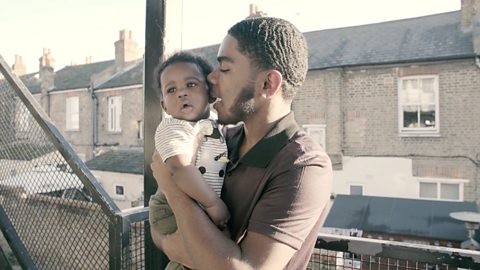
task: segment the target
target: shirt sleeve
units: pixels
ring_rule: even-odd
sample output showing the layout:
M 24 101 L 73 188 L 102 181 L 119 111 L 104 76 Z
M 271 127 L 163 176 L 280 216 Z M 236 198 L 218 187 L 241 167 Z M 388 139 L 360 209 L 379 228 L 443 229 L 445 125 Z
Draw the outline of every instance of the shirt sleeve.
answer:
M 322 216 L 322 213 L 329 201 L 331 186 L 331 176 L 330 171 L 320 166 L 311 165 L 293 168 L 271 179 L 265 187 L 264 191 L 253 211 L 248 227 L 248 231 L 252 231 L 266 235 L 297 250 L 298 250 L 316 224 Z
M 170 118 L 164 118 L 157 128 L 155 135 L 155 146 L 157 151 L 161 157 L 164 162 L 169 158 L 173 156 L 183 154 L 192 156 L 193 152 L 193 142 L 195 138 L 196 133 L 191 122 Z

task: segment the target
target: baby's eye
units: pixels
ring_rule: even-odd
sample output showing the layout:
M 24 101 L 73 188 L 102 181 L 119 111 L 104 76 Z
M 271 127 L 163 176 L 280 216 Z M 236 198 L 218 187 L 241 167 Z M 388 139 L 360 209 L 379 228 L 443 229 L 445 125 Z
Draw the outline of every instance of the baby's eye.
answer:
M 175 93 L 176 92 L 176 88 L 174 87 L 170 87 L 172 88 L 168 88 L 165 90 L 167 91 L 165 92 L 170 94 L 171 93 Z
M 198 84 L 194 82 L 190 82 L 186 84 L 187 88 L 191 88 L 196 86 Z

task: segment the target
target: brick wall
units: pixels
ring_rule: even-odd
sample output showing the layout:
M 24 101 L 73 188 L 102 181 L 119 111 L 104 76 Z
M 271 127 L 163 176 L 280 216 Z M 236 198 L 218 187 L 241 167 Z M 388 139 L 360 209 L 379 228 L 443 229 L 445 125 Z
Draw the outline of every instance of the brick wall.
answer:
M 144 101 L 143 88 L 141 87 L 127 89 L 106 91 L 98 91 L 97 96 L 99 101 L 98 116 L 98 144 L 101 145 L 105 144 L 110 145 L 118 143 L 121 146 L 132 146 L 143 147 L 143 139 L 137 139 L 138 127 L 138 121 L 143 119 L 144 108 L 143 103 Z M 121 132 L 117 133 L 108 132 L 108 106 L 107 102 L 109 97 L 118 95 L 122 96 Z
M 426 160 L 433 164 L 438 163 L 436 159 L 441 159 L 444 166 L 454 168 L 458 171 L 463 171 L 461 175 L 453 173 L 450 177 L 470 179 L 465 189 L 465 199 L 480 202 L 480 175 L 479 171 L 480 155 L 480 119 L 480 69 L 476 67 L 473 59 L 431 63 L 421 63 L 414 65 L 401 65 L 362 67 L 355 67 L 340 69 L 309 71 L 306 82 L 295 98 L 293 105 L 297 121 L 301 124 L 326 124 L 327 136 L 326 141 L 327 151 L 334 161 L 341 160 L 341 155 L 350 156 L 409 157 L 413 158 L 416 171 L 428 172 L 430 170 L 421 170 L 422 166 L 430 166 Z M 440 137 L 400 137 L 398 129 L 398 78 L 401 76 L 435 74 L 439 77 L 439 91 Z M 422 158 L 422 162 L 417 161 L 416 157 Z

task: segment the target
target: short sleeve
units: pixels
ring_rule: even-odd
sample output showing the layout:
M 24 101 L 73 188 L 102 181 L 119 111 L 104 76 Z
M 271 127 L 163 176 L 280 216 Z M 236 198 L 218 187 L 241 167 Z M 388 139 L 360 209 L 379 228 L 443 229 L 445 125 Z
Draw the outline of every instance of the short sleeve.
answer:
M 193 152 L 193 142 L 195 138 L 196 133 L 194 128 L 191 122 L 186 121 L 173 118 L 164 118 L 157 128 L 155 135 L 155 146 L 157 151 L 161 157 L 164 162 L 170 157 L 183 154 L 187 155 L 192 156 Z

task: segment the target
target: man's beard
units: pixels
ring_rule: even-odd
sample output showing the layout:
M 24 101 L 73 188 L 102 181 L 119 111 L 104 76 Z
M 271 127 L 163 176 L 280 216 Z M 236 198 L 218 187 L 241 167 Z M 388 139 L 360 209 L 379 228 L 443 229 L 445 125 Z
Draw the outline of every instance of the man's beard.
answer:
M 229 116 L 223 119 L 219 118 L 219 122 L 223 124 L 236 124 L 239 122 L 243 121 L 248 118 L 256 112 L 254 97 L 255 93 L 254 84 L 249 84 L 243 88 L 239 94 L 236 98 L 232 106 L 228 109 L 229 113 Z

